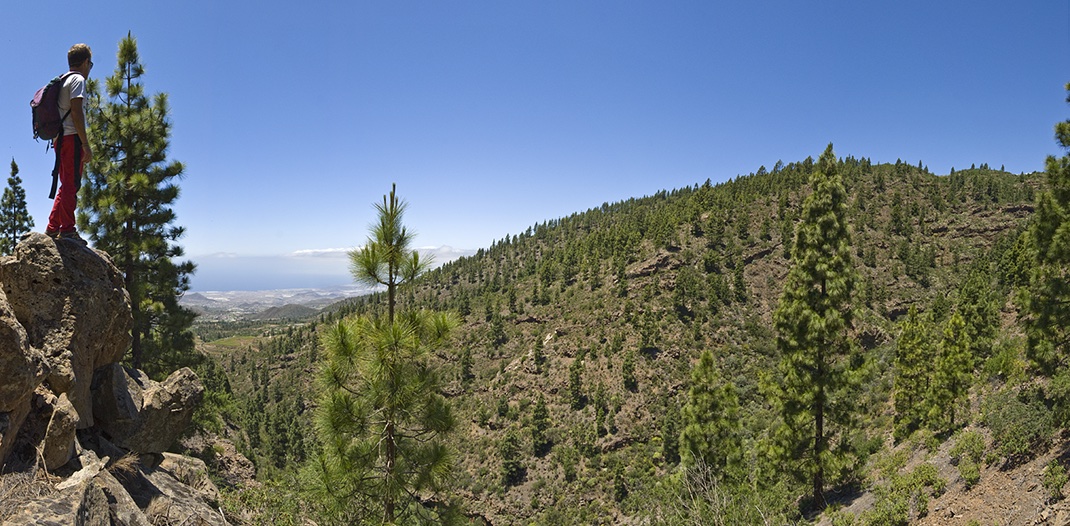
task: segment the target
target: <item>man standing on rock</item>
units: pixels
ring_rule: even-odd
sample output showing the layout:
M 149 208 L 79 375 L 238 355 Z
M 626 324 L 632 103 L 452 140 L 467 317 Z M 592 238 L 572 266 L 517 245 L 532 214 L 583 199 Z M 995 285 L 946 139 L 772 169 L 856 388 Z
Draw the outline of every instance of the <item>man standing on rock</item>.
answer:
M 58 101 L 60 115 L 67 115 L 63 123 L 63 132 L 54 144 L 59 170 L 60 187 L 56 195 L 45 233 L 53 238 L 72 239 L 85 244 L 75 229 L 75 216 L 77 193 L 80 187 L 82 170 L 83 165 L 91 160 L 93 154 L 87 139 L 84 101 L 86 93 L 86 81 L 93 66 L 91 49 L 85 43 L 73 45 L 68 52 L 68 64 L 72 73 L 67 76 L 60 91 Z

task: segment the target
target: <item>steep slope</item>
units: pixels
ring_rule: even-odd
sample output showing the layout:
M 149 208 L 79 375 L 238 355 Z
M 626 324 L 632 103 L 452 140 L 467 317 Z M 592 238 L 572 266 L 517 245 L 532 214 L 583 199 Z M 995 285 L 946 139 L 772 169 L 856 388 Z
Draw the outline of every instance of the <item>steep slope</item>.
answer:
M 678 469 L 679 408 L 685 403 L 691 369 L 702 350 L 713 350 L 722 375 L 738 388 L 748 465 L 759 468 L 759 449 L 774 417 L 759 383 L 777 361 L 771 316 L 788 270 L 791 241 L 814 162 L 808 159 L 714 185 L 706 184 L 612 204 L 537 225 L 430 273 L 402 295 L 402 306 L 456 311 L 465 318 L 452 349 L 437 356 L 459 424 L 453 439 L 458 463 L 457 494 L 468 510 L 496 524 L 558 524 L 639 523 L 680 502 L 661 483 Z M 896 448 L 924 453 L 923 439 L 897 445 L 892 439 L 892 370 L 897 322 L 913 304 L 939 322 L 967 299 L 962 290 L 968 275 L 982 273 L 1002 313 L 1001 346 L 1017 354 L 1016 306 L 1009 299 L 1024 274 L 1019 236 L 1032 212 L 1032 198 L 1041 183 L 1040 174 L 1014 175 L 982 166 L 940 177 L 903 162 L 879 165 L 849 157 L 839 163 L 849 195 L 855 263 L 862 278 L 855 298 L 859 310 L 853 335 L 865 352 L 865 391 L 856 404 L 861 423 L 856 445 L 876 465 Z M 310 433 L 283 432 L 288 426 L 309 431 L 316 327 L 342 316 L 380 309 L 382 297 L 368 296 L 333 307 L 318 322 L 264 335 L 232 352 L 216 349 L 237 394 L 241 446 L 268 473 L 279 474 L 312 451 Z M 797 520 L 798 499 L 806 490 L 768 473 L 753 472 L 756 508 L 785 520 Z M 869 477 L 863 469 L 855 487 L 837 489 L 851 513 L 863 513 L 875 504 L 870 490 L 889 484 L 888 477 Z M 986 375 L 973 395 L 976 421 L 982 396 L 1010 380 Z M 944 500 L 962 488 L 950 483 Z
M 661 479 L 675 468 L 675 416 L 686 395 L 689 372 L 701 350 L 713 349 L 724 375 L 739 387 L 747 444 L 756 445 L 773 418 L 758 386 L 760 377 L 776 363 L 771 318 L 787 268 L 792 234 L 813 162 L 807 160 L 712 187 L 708 184 L 614 204 L 539 225 L 432 273 L 411 293 L 411 305 L 460 311 L 466 319 L 455 354 L 441 357 L 456 409 L 465 421 L 457 434 L 462 470 L 460 485 L 464 499 L 496 524 L 532 519 L 545 523 L 631 522 L 647 506 Z M 1017 234 L 1029 216 L 1038 176 L 1016 176 L 982 167 L 939 177 L 904 163 L 884 166 L 850 158 L 841 163 L 851 201 L 854 244 L 862 282 L 857 298 L 861 309 L 855 335 L 869 353 L 869 388 L 859 405 L 871 449 L 888 439 L 891 388 L 889 371 L 897 320 L 912 304 L 941 317 L 956 304 L 964 278 L 973 269 L 998 269 L 1007 266 Z M 538 399 L 544 399 L 549 413 L 549 452 L 535 452 L 532 435 Z M 503 455 L 518 457 L 522 473 L 503 473 Z M 991 280 L 1007 295 L 1010 277 L 998 275 Z M 356 309 L 375 308 L 374 296 Z

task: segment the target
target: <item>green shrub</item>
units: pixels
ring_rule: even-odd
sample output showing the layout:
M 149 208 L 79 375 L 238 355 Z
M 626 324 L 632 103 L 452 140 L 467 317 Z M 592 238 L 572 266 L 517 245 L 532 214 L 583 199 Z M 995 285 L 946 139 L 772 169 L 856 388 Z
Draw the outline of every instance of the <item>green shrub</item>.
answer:
M 978 483 L 980 478 L 980 470 L 979 465 L 968 457 L 965 457 L 958 462 L 958 471 L 964 482 L 967 489 L 970 489 Z
M 936 467 L 928 463 L 923 463 L 908 474 L 894 474 L 890 476 L 890 483 L 875 487 L 876 501 L 874 508 L 860 515 L 857 523 L 864 526 L 904 526 L 910 523 L 912 511 L 916 517 L 923 517 L 927 514 L 929 498 L 943 494 L 946 487 L 946 481 L 939 477 Z
M 979 431 L 963 431 L 958 434 L 954 447 L 949 451 L 953 462 L 957 464 L 959 473 L 968 489 L 972 488 L 980 481 L 980 463 L 985 450 L 984 438 Z
M 873 509 L 867 511 L 860 515 L 858 523 L 862 526 L 906 526 L 909 522 L 909 502 L 907 496 L 901 491 L 897 491 L 893 488 L 877 488 L 877 499 Z
M 1019 358 L 1019 347 L 1012 342 L 1001 342 L 996 345 L 996 348 L 993 353 L 985 362 L 983 366 L 984 376 L 989 379 L 999 379 L 1005 381 L 1014 381 L 1022 376 L 1023 368 L 1021 360 Z
M 1052 500 L 1061 500 L 1064 496 L 1062 489 L 1070 479 L 1064 467 L 1059 463 L 1057 459 L 1053 459 L 1044 470 L 1043 479 L 1043 485 L 1048 491 L 1049 495 Z
M 939 495 L 943 493 L 946 487 L 946 481 L 939 477 L 938 471 L 934 465 L 927 463 L 919 465 L 911 474 L 910 479 L 910 487 L 913 492 L 921 492 L 926 486 L 932 489 L 934 495 Z
M 854 514 L 840 510 L 835 510 L 827 514 L 832 525 L 833 526 L 854 526 L 857 521 Z
M 1018 394 L 1008 390 L 989 395 L 982 407 L 984 424 L 991 430 L 995 447 L 1010 463 L 1018 463 L 1034 456 L 1038 451 L 1051 437 L 1054 431 L 1053 415 L 1036 393 L 1031 391 Z
M 950 454 L 954 461 L 960 461 L 965 457 L 976 463 L 980 462 L 985 450 L 985 445 L 984 438 L 980 432 L 976 431 L 964 431 L 958 434 L 954 447 L 951 449 Z
M 1060 427 L 1067 427 L 1070 422 L 1070 371 L 1063 369 L 1052 378 L 1047 390 L 1047 395 L 1052 404 L 1055 424 Z

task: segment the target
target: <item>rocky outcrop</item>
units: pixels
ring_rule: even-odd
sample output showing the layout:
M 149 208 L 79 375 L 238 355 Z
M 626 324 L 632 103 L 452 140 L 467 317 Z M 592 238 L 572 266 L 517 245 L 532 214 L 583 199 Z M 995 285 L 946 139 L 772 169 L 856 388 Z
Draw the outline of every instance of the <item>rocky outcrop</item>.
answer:
M 95 368 L 119 361 L 129 346 L 132 323 L 129 295 L 123 285 L 123 277 L 107 254 L 90 249 L 70 240 L 54 240 L 42 234 L 32 234 L 16 247 L 14 255 L 0 259 L 0 283 L 7 303 L 19 325 L 23 326 L 30 351 L 30 360 L 42 354 L 48 371 L 46 380 L 54 394 L 66 394 L 78 413 L 80 430 L 90 427 L 94 424 L 89 390 Z
M 70 240 L 54 240 L 42 234 L 30 234 L 16 248 L 13 256 L 0 257 L 0 488 L 3 495 L 19 494 L 7 486 L 29 480 L 36 490 L 17 500 L 6 499 L 0 507 L 0 525 L 46 524 L 145 525 L 174 521 L 202 524 L 226 523 L 207 503 L 217 498 L 214 486 L 205 478 L 187 484 L 175 476 L 177 471 L 189 480 L 199 470 L 197 462 L 168 454 L 168 469 L 161 466 L 162 453 L 174 444 L 190 422 L 204 390 L 194 371 L 184 367 L 160 383 L 118 363 L 129 347 L 132 322 L 129 293 L 124 289 L 122 275 L 107 255 Z
M 162 383 L 153 381 L 140 371 L 126 369 L 119 364 L 112 364 L 97 370 L 94 380 L 93 397 L 94 412 L 100 416 L 100 429 L 119 446 L 140 453 L 162 453 L 172 446 L 192 419 L 194 409 L 199 405 L 203 392 L 203 387 L 191 369 L 185 368 L 175 372 Z

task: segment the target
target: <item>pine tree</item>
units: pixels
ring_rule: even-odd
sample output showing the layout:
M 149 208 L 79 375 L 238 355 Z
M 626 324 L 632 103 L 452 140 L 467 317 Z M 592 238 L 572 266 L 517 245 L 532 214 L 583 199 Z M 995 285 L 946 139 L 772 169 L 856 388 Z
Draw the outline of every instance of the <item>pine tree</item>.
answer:
M 633 393 L 638 391 L 638 381 L 635 372 L 635 357 L 633 352 L 628 352 L 624 358 L 622 366 L 622 381 L 625 389 Z
M 955 312 L 949 319 L 945 327 L 943 337 L 939 344 L 929 395 L 928 422 L 933 431 L 942 432 L 952 430 L 956 423 L 956 410 L 967 394 L 973 374 L 973 359 L 970 340 L 965 321 L 959 313 Z
M 526 474 L 526 469 L 521 459 L 521 449 L 519 436 L 515 428 L 511 428 L 505 435 L 499 444 L 498 451 L 502 459 L 501 471 L 502 479 L 502 483 L 506 486 L 513 486 L 522 482 Z
M 1030 356 L 1049 375 L 1060 367 L 1066 366 L 1070 357 L 1070 154 L 1062 157 L 1049 156 L 1046 161 L 1048 191 L 1039 194 L 1035 217 L 1029 232 L 1033 247 L 1034 260 L 1025 302 L 1027 349 Z M 1064 148 L 1070 149 L 1070 119 L 1056 124 L 1055 135 L 1057 143 Z M 1070 93 L 1070 82 L 1065 87 Z
M 12 159 L 10 176 L 8 180 L 8 187 L 4 190 L 0 204 L 0 255 L 11 255 L 22 234 L 31 231 L 34 225 L 33 219 L 29 214 L 27 207 L 25 190 L 21 187 L 22 181 L 18 175 L 19 169 L 14 159 Z
M 568 392 L 570 407 L 577 410 L 582 409 L 586 404 L 586 399 L 582 389 L 582 375 L 584 371 L 584 364 L 582 359 L 578 357 L 572 363 L 569 368 L 569 379 Z
M 996 289 L 988 272 L 977 270 L 973 270 L 960 288 L 957 309 L 966 325 L 965 329 L 970 341 L 972 353 L 979 358 L 985 358 L 989 356 L 1000 324 L 999 315 L 1001 306 L 997 298 Z
M 452 470 L 451 454 L 442 440 L 456 425 L 450 407 L 440 392 L 440 380 L 428 360 L 430 352 L 442 346 L 458 321 L 454 315 L 424 311 L 396 312 L 396 300 L 399 286 L 418 277 L 429 263 L 410 247 L 412 237 L 401 222 L 406 205 L 397 198 L 393 187 L 381 206 L 377 205 L 379 219 L 364 247 L 350 253 L 352 274 L 359 283 L 386 285 L 388 298 L 388 316 L 364 316 L 341 320 L 327 331 L 321 341 L 328 357 L 320 379 L 320 405 L 316 422 L 324 448 L 316 465 L 316 489 L 330 512 L 348 521 L 393 523 L 405 519 L 423 523 L 441 518 L 414 499 L 430 497 L 449 511 L 449 505 L 439 500 Z
M 675 465 L 680 462 L 679 417 L 679 413 L 675 404 L 671 403 L 666 406 L 662 412 L 661 438 L 662 442 L 662 455 L 666 463 L 670 465 Z
M 129 34 L 119 44 L 118 65 L 113 75 L 105 80 L 105 93 L 107 100 L 103 100 L 95 80 L 89 82 L 89 135 L 95 155 L 86 172 L 86 184 L 82 188 L 82 205 L 78 215 L 78 224 L 94 242 L 94 246 L 109 253 L 124 275 L 125 285 L 130 294 L 134 320 L 131 361 L 136 369 L 148 363 L 150 372 L 163 372 L 171 366 L 192 361 L 193 338 L 189 330 L 195 314 L 178 305 L 178 299 L 189 287 L 189 278 L 196 268 L 192 262 L 176 262 L 185 252 L 176 242 L 184 233 L 184 228 L 173 225 L 176 217 L 172 207 L 180 192 L 175 181 L 182 176 L 183 163 L 166 160 L 171 126 L 167 94 L 158 93 L 150 101 L 141 82 L 144 70 L 139 58 L 136 39 Z
M 378 224 L 374 226 L 365 246 L 349 253 L 351 274 L 357 282 L 373 286 L 383 286 L 387 287 L 388 307 L 388 322 L 394 323 L 398 289 L 401 285 L 409 283 L 428 269 L 431 263 L 430 259 L 421 259 L 420 253 L 410 247 L 414 235 L 401 223 L 407 204 L 396 197 L 396 185 L 392 185 L 391 193 L 383 198 L 383 204 L 375 204 L 379 219 Z
M 553 444 L 547 433 L 551 426 L 548 409 L 544 398 L 540 392 L 533 411 L 532 418 L 532 435 L 533 451 L 536 456 L 541 457 L 545 456 L 550 450 Z
M 934 353 L 927 322 L 919 314 L 916 307 L 912 305 L 909 309 L 907 319 L 901 323 L 900 335 L 896 342 L 894 394 L 895 420 L 895 435 L 898 440 L 907 437 L 927 420 L 927 401 L 929 393 L 931 371 Z
M 701 462 L 713 470 L 722 481 L 731 477 L 738 467 L 742 458 L 741 431 L 738 396 L 734 384 L 722 380 L 712 354 L 708 349 L 702 353 L 698 362 L 692 372 L 688 400 L 682 411 L 682 416 L 684 428 L 680 435 L 680 454 L 685 465 L 693 466 Z
M 775 433 L 779 457 L 796 465 L 791 469 L 794 475 L 811 483 L 815 505 L 824 506 L 823 492 L 827 476 L 848 467 L 852 460 L 850 450 L 842 443 L 836 448 L 830 443 L 832 438 L 842 437 L 849 429 L 852 419 L 851 408 L 855 402 L 850 394 L 854 377 L 850 357 L 852 346 L 848 334 L 853 318 L 852 297 L 856 276 L 851 260 L 850 237 L 847 222 L 847 196 L 837 170 L 837 160 L 830 144 L 820 158 L 810 178 L 811 194 L 806 198 L 795 238 L 792 262 L 774 318 L 777 335 L 777 347 L 781 355 L 778 371 L 781 380 L 770 386 L 773 401 L 781 416 L 782 424 Z

